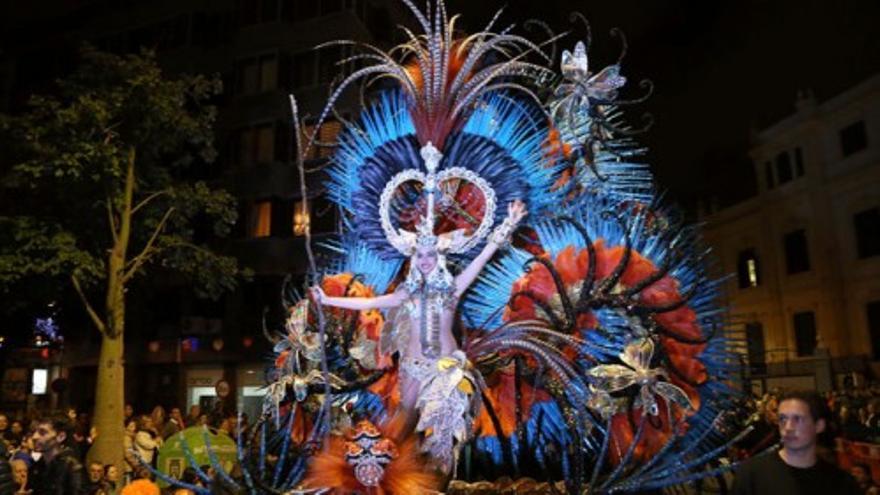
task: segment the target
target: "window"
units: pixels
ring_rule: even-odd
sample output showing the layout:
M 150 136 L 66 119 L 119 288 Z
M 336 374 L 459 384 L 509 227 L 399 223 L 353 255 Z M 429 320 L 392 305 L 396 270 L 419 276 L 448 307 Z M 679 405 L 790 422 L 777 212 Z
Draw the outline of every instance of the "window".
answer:
M 870 302 L 866 305 L 869 335 L 871 339 L 872 353 L 873 359 L 876 360 L 880 359 L 880 300 Z
M 755 374 L 762 374 L 766 372 L 765 355 L 765 345 L 763 327 L 760 322 L 751 322 L 746 324 L 745 328 L 746 332 L 747 348 L 749 363 L 751 372 Z
M 331 120 L 323 123 L 316 137 L 316 141 L 308 151 L 308 152 L 302 159 L 308 160 L 331 157 L 339 134 L 342 128 L 341 122 Z M 302 139 L 303 147 L 307 144 L 309 139 L 314 131 L 314 125 L 308 125 L 302 128 L 303 135 Z
M 784 249 L 786 261 L 787 274 L 795 274 L 805 272 L 810 270 L 810 263 L 809 252 L 806 234 L 804 229 L 800 229 L 785 234 L 784 239 Z
M 801 177 L 804 175 L 803 156 L 802 150 L 800 147 L 796 147 L 794 152 L 795 160 L 795 177 Z
M 291 83 L 294 89 L 309 87 L 317 84 L 317 70 L 316 66 L 317 62 L 316 53 L 311 51 L 296 54 L 293 58 Z
M 794 314 L 793 318 L 795 335 L 797 357 L 811 356 L 815 353 L 817 342 L 815 315 L 811 310 Z
M 767 188 L 768 190 L 773 188 L 775 186 L 775 182 L 772 162 L 768 161 L 764 164 L 765 169 Z
M 236 63 L 237 83 L 238 94 L 254 94 L 272 90 L 277 88 L 279 80 L 278 75 L 278 56 L 274 54 L 252 57 L 240 60 Z
M 249 237 L 254 238 L 268 237 L 271 233 L 271 220 L 272 206 L 270 201 L 262 201 L 254 203 L 251 209 L 249 221 Z
M 791 161 L 788 152 L 780 152 L 775 159 L 776 163 L 777 180 L 779 184 L 785 184 L 793 179 Z
M 256 149 L 255 158 L 257 163 L 269 163 L 274 161 L 275 143 L 274 145 L 275 131 L 273 125 L 264 125 L 256 128 Z
M 751 287 L 756 287 L 760 285 L 760 278 L 758 260 L 754 248 L 750 248 L 739 252 L 737 265 L 739 288 L 743 289 Z
M 246 128 L 239 131 L 239 142 L 238 159 L 240 164 L 244 166 L 251 166 L 257 163 L 270 163 L 275 161 L 276 157 L 276 130 L 274 124 L 264 124 L 256 127 Z
M 857 152 L 867 148 L 867 135 L 864 121 L 858 121 L 840 130 L 839 135 L 842 153 L 845 158 Z
M 857 213 L 853 216 L 856 239 L 857 257 L 862 259 L 880 255 L 880 208 L 875 207 Z

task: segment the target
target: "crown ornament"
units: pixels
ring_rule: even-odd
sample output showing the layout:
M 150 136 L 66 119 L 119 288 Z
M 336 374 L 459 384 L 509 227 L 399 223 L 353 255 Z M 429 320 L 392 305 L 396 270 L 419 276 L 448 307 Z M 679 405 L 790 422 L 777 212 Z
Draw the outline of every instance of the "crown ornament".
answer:
M 388 241 L 397 251 L 406 256 L 413 255 L 417 247 L 434 247 L 441 253 L 450 253 L 454 254 L 467 252 L 488 236 L 493 225 L 496 206 L 496 195 L 489 183 L 473 171 L 460 167 L 450 167 L 438 172 L 439 165 L 443 155 L 429 142 L 419 150 L 424 163 L 425 172 L 414 168 L 405 170 L 393 176 L 385 186 L 380 197 L 379 213 L 383 231 Z M 436 204 L 441 193 L 440 184 L 451 180 L 459 180 L 471 183 L 482 193 L 485 204 L 485 210 L 478 226 L 471 235 L 466 235 L 464 228 L 438 235 L 434 231 Z M 392 201 L 394 195 L 401 185 L 411 181 L 420 183 L 426 199 L 426 212 L 417 223 L 415 232 L 395 227 L 391 219 Z

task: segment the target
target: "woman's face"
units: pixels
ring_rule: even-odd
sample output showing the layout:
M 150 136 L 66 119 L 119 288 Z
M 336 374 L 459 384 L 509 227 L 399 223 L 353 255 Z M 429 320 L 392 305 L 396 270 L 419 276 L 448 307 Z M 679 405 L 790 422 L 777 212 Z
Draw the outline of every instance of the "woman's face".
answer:
M 111 465 L 106 468 L 106 472 L 105 477 L 108 481 L 115 482 L 119 481 L 118 471 L 116 467 Z
M 419 247 L 414 256 L 414 261 L 417 268 L 424 276 L 432 272 L 437 265 L 438 257 L 436 249 L 431 247 Z
M 136 433 L 137 429 L 137 425 L 136 421 L 129 421 L 126 425 L 126 430 L 129 434 L 133 435 Z

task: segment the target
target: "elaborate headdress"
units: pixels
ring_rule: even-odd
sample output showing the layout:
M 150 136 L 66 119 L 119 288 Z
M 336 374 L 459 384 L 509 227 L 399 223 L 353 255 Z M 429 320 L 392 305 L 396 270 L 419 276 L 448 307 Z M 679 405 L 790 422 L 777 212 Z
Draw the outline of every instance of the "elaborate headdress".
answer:
M 443 155 L 429 142 L 419 150 L 427 173 L 414 169 L 405 170 L 395 175 L 386 185 L 380 197 L 380 212 L 382 228 L 390 244 L 403 255 L 411 257 L 417 246 L 428 246 L 435 247 L 439 253 L 448 253 L 457 254 L 467 252 L 487 236 L 494 222 L 494 215 L 496 207 L 494 190 L 489 183 L 473 171 L 458 167 L 448 168 L 438 173 L 437 168 Z M 434 233 L 435 223 L 435 209 L 437 205 L 437 196 L 440 195 L 441 202 L 445 200 L 440 189 L 441 184 L 447 181 L 467 181 L 482 195 L 483 207 L 483 214 L 476 229 L 470 234 L 466 234 L 464 229 L 458 229 L 438 235 Z M 393 195 L 404 182 L 417 182 L 421 184 L 425 199 L 425 210 L 414 231 L 394 227 L 391 217 Z

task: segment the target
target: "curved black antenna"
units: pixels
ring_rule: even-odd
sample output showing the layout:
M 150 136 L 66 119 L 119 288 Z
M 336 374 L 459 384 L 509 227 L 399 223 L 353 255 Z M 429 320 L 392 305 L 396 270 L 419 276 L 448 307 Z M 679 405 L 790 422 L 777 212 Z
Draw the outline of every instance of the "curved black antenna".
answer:
M 624 239 L 624 253 L 619 263 L 608 277 L 601 284 L 600 292 L 607 294 L 607 292 L 611 290 L 615 287 L 622 276 L 629 263 L 632 252 L 632 242 L 629 226 L 622 218 L 610 211 L 606 211 L 601 214 L 604 219 L 613 218 L 618 224 L 623 231 Z
M 561 276 L 551 262 L 545 258 L 533 257 L 524 264 L 524 270 L 528 270 L 531 263 L 538 263 L 544 266 L 550 274 L 554 282 L 558 294 L 559 294 L 566 320 L 566 324 L 564 328 L 567 330 L 571 330 L 575 323 L 575 313 L 570 301 L 567 296 L 567 290 Z
M 646 78 L 640 81 L 639 86 L 645 89 L 645 94 L 639 97 L 632 99 L 617 99 L 613 101 L 613 105 L 618 106 L 623 106 L 639 104 L 643 103 L 649 99 L 653 94 L 655 86 L 652 80 Z
M 628 50 L 628 43 L 625 34 L 619 27 L 615 27 L 610 29 L 610 35 L 613 37 L 619 37 L 621 42 L 621 51 L 619 55 L 616 63 L 620 64 L 625 56 Z
M 573 11 L 569 16 L 569 22 L 573 23 L 573 24 L 579 21 L 584 25 L 585 31 L 585 44 L 588 50 L 591 46 L 592 42 L 592 31 L 590 23 L 582 13 L 578 11 Z

